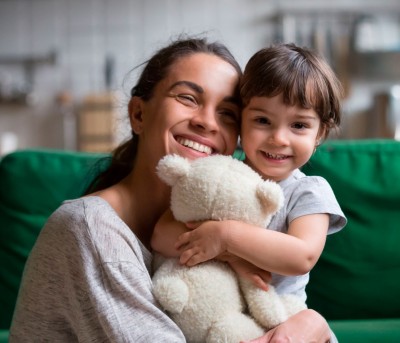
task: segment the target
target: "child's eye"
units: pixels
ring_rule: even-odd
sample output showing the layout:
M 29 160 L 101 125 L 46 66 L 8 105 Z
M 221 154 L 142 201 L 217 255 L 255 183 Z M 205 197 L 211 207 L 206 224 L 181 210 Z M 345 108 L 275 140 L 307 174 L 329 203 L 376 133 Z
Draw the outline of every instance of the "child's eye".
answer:
M 306 127 L 308 126 L 303 123 L 295 123 L 291 126 L 294 126 L 292 127 L 299 130 L 303 129 L 308 128 Z
M 257 122 L 257 123 L 265 125 L 265 124 L 269 124 L 270 122 L 267 118 L 263 117 L 259 117 L 254 120 Z

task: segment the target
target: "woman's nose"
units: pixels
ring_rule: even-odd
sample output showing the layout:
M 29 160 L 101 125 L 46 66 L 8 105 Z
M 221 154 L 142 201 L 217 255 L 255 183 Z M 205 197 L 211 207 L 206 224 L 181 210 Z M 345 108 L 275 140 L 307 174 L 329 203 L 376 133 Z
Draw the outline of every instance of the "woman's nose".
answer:
M 194 115 L 191 121 L 192 125 L 207 131 L 213 131 L 217 130 L 219 126 L 217 117 L 217 113 L 215 109 L 209 108 L 203 107 L 205 108 L 200 108 Z

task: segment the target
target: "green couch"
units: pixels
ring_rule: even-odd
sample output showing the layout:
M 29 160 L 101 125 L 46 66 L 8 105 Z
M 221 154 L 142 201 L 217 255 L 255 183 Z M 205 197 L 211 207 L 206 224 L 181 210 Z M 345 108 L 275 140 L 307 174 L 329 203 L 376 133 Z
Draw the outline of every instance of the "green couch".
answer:
M 303 169 L 307 174 L 322 175 L 329 181 L 348 219 L 348 226 L 339 233 L 328 237 L 323 255 L 311 274 L 311 279 L 307 290 L 309 307 L 316 309 L 327 318 L 341 343 L 400 342 L 400 210 L 400 142 L 385 140 L 362 140 L 358 141 L 329 141 L 320 147 L 311 160 Z M 41 228 L 49 215 L 66 199 L 78 197 L 94 175 L 94 166 L 100 155 L 82 153 L 45 150 L 17 151 L 3 158 L 0 163 L 0 342 L 6 342 L 24 263 Z

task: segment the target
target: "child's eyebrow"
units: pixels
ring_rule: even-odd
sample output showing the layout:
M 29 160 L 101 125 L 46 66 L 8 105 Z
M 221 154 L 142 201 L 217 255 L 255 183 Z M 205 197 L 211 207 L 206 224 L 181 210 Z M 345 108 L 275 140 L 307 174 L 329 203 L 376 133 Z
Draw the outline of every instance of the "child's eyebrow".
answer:
M 300 114 L 296 114 L 296 118 L 306 120 L 318 120 L 319 117 L 316 115 L 312 115 Z
M 253 107 L 248 107 L 249 110 L 261 112 L 268 113 L 273 113 L 268 110 L 268 109 L 261 107 L 251 106 Z

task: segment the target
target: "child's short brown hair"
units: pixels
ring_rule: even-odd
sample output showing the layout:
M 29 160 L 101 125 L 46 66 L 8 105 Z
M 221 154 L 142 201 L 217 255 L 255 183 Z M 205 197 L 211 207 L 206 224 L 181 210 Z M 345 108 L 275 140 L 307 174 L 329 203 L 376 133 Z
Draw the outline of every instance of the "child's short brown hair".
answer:
M 342 85 L 325 59 L 310 49 L 299 47 L 294 44 L 285 44 L 281 43 L 262 49 L 253 55 L 247 64 L 241 81 L 240 92 L 245 107 L 252 97 L 273 97 L 282 93 L 284 102 L 289 105 L 294 105 L 308 109 L 313 108 L 321 119 L 321 127 L 324 138 L 328 136 L 330 129 L 340 126 L 341 110 L 340 102 L 343 96 Z

